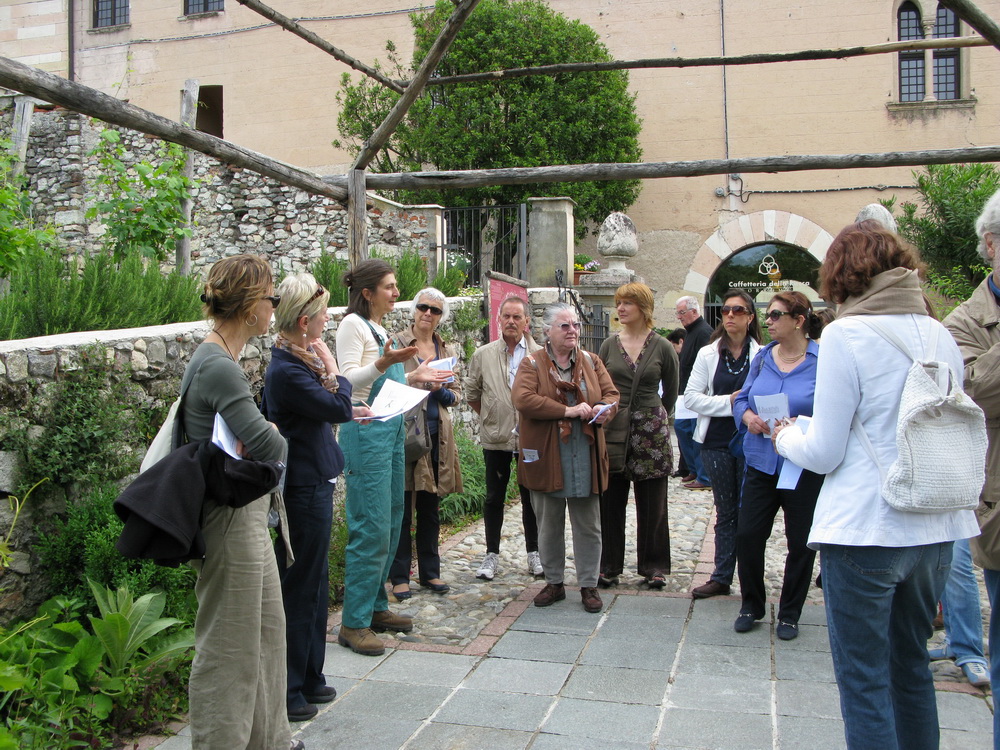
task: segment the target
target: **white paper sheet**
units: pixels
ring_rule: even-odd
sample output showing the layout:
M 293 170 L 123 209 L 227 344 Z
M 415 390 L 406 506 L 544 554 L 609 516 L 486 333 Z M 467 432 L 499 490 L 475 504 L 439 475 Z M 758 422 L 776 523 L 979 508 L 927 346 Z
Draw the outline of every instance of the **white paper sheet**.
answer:
M 456 357 L 449 357 L 431 361 L 427 364 L 432 368 L 442 370 L 454 370 L 456 365 Z M 454 375 L 443 383 L 451 383 L 455 381 Z
M 777 489 L 784 489 L 793 490 L 797 485 L 803 469 L 786 458 L 783 463 L 779 476 L 777 484 Z M 798 416 L 794 424 L 789 429 L 799 428 L 804 435 L 807 432 L 812 419 L 807 416 Z
M 386 421 L 407 411 L 420 403 L 429 396 L 429 392 L 421 389 L 417 389 L 392 380 L 386 380 L 374 401 L 369 405 L 374 415 L 370 417 L 356 417 L 355 421 L 369 420 Z
M 772 431 L 778 421 L 789 417 L 789 407 L 788 398 L 786 393 L 777 393 L 779 394 L 754 396 L 754 402 L 757 408 L 757 415 L 766 422 Z
M 212 443 L 234 458 L 242 461 L 242 457 L 238 455 L 237 450 L 238 439 L 220 414 L 217 413 L 213 424 Z
M 684 401 L 684 395 L 680 394 L 677 399 L 675 406 L 675 412 L 674 416 L 675 420 L 680 419 L 697 419 L 698 414 L 690 409 L 686 408 Z
M 613 404 L 602 404 L 599 408 L 597 414 L 591 419 L 589 423 L 592 424 L 603 414 L 612 408 Z

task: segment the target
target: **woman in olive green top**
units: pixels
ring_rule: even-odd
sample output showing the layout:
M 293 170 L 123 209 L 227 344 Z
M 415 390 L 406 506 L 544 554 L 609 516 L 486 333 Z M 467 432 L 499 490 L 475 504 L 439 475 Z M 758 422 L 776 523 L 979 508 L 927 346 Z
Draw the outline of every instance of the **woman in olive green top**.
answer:
M 286 712 L 285 624 L 277 566 L 268 530 L 269 495 L 236 509 L 206 499 L 201 523 L 207 552 L 200 563 L 197 583 L 196 650 L 189 683 L 192 745 L 199 750 L 277 750 L 302 747 L 301 741 L 292 742 Z M 237 358 L 249 338 L 266 333 L 279 298 L 274 296 L 272 273 L 266 262 L 257 256 L 239 255 L 218 261 L 209 272 L 202 298 L 207 316 L 215 321 L 212 331 L 194 353 L 185 372 L 182 388 L 187 386 L 183 409 L 184 424 L 190 441 L 210 439 L 216 414 L 220 414 L 242 444 L 243 455 L 259 460 L 285 461 L 286 441 L 259 412 Z
M 617 288 L 615 296 L 616 311 L 623 330 L 602 342 L 599 353 L 621 395 L 619 417 L 605 429 L 613 469 L 601 501 L 602 551 L 600 584 L 605 587 L 616 584 L 624 569 L 625 523 L 630 481 L 634 486 L 637 521 L 637 571 L 652 588 L 663 588 L 671 568 L 667 506 L 668 477 L 673 469 L 668 417 L 677 396 L 679 372 L 678 359 L 672 344 L 652 330 L 653 293 L 642 283 L 630 283 Z M 625 439 L 617 445 L 620 465 L 615 466 L 612 438 L 617 434 Z

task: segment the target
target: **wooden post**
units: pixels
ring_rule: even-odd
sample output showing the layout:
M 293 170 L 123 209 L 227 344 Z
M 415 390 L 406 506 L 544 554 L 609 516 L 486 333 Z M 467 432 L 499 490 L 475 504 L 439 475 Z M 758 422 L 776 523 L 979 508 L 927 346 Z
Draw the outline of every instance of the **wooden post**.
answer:
M 953 10 L 961 19 L 967 23 L 993 45 L 1000 50 L 1000 25 L 970 0 L 941 0 L 941 4 Z
M 12 168 L 13 177 L 19 177 L 24 171 L 26 156 L 30 135 L 33 114 L 36 100 L 31 97 L 23 96 L 15 96 L 15 109 L 13 127 L 13 149 L 15 156 L 15 161 Z
M 195 128 L 200 85 L 197 79 L 187 79 L 181 94 L 180 122 L 184 127 Z M 176 241 L 175 268 L 181 276 L 188 276 L 191 272 L 191 245 L 190 236 L 184 236 Z M 193 180 L 194 164 L 194 153 L 189 149 L 185 149 L 185 157 L 183 175 L 189 184 Z M 181 200 L 181 210 L 185 227 L 191 229 L 192 200 L 188 197 Z
M 353 169 L 349 172 L 348 185 L 349 263 L 352 268 L 363 260 L 368 258 L 368 251 L 366 217 L 366 175 L 364 169 Z

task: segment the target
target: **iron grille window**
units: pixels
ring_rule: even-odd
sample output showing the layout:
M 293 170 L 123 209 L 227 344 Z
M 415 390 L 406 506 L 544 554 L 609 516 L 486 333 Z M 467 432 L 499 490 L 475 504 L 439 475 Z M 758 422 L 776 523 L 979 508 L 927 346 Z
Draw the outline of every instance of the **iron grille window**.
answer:
M 129 4 L 128 0 L 94 0 L 93 11 L 94 11 L 93 22 L 93 27 L 98 28 L 129 24 Z
M 184 14 L 189 15 L 209 12 L 220 11 L 224 11 L 224 0 L 184 0 Z
M 950 100 L 959 98 L 960 79 L 959 50 L 955 49 L 934 50 L 933 56 L 934 96 L 939 100 Z M 951 10 L 939 5 L 937 11 L 934 33 L 934 38 L 942 38 L 955 37 L 959 35 L 959 27 L 957 15 Z
M 924 54 L 920 52 L 902 52 L 899 56 L 899 67 L 900 101 L 905 102 L 922 101 L 925 95 L 924 78 Z M 898 36 L 900 41 L 918 40 L 923 38 L 923 31 L 919 11 L 913 3 L 907 2 L 900 6 L 897 17 L 898 23 Z

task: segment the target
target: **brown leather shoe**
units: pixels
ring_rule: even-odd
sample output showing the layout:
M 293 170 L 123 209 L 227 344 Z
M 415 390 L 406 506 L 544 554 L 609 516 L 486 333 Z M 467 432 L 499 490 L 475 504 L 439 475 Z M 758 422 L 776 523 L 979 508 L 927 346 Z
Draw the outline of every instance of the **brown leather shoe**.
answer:
M 682 484 L 683 487 L 690 490 L 711 490 L 711 486 L 702 483 L 696 479 L 696 480 L 686 483 Z
M 372 656 L 383 655 L 385 647 L 381 640 L 368 628 L 350 628 L 342 625 L 338 634 L 338 643 L 343 646 L 348 647 L 356 653 Z
M 687 474 L 681 478 L 682 483 L 688 483 L 693 481 L 697 479 L 697 475 L 693 474 Z
M 563 601 L 566 597 L 564 584 L 552 584 L 548 583 L 533 599 L 535 607 L 544 607 L 552 605 L 555 601 Z
M 720 595 L 730 595 L 730 586 L 722 584 L 713 580 L 711 580 L 705 584 L 694 588 L 691 592 L 692 598 L 697 599 L 702 599 Z
M 376 632 L 402 632 L 407 633 L 413 631 L 413 622 L 412 618 L 394 613 L 390 610 L 374 611 L 370 628 Z
M 581 597 L 584 609 L 590 613 L 597 613 L 601 611 L 603 603 L 596 587 L 581 587 Z

